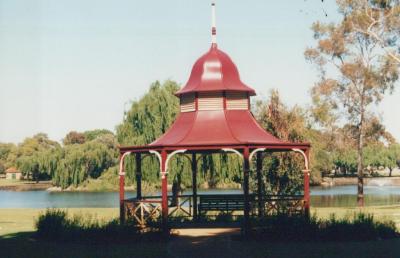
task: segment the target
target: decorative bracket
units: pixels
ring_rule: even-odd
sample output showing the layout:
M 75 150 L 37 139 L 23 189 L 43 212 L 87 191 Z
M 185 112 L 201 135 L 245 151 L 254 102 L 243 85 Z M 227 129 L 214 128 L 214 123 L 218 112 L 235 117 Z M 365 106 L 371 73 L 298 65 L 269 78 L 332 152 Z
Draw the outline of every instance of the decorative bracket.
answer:
M 307 156 L 303 150 L 295 148 L 291 149 L 295 152 L 301 153 L 303 155 L 305 162 L 305 170 L 303 170 L 303 172 L 307 172 L 311 171 L 309 169 L 309 162 Z
M 161 154 L 157 151 L 151 150 L 149 152 L 156 155 L 159 160 L 160 168 L 160 170 L 161 178 L 164 179 L 168 173 L 168 164 L 170 159 L 176 154 L 181 153 L 183 153 L 187 150 L 185 149 L 183 150 L 176 150 L 171 153 L 167 156 L 167 158 L 165 162 L 165 168 L 163 172 L 162 165 L 162 158 Z
M 232 148 L 223 148 L 222 151 L 227 152 L 232 152 L 236 154 L 242 158 L 243 158 L 243 154 L 241 153 L 237 150 Z
M 253 156 L 258 152 L 261 152 L 266 150 L 266 148 L 258 148 L 254 150 L 250 153 L 249 157 L 249 161 L 251 161 Z
M 170 159 L 176 154 L 182 153 L 186 152 L 186 149 L 181 149 L 183 150 L 176 150 L 171 153 L 167 156 L 165 167 L 165 173 L 169 173 L 167 172 L 168 170 L 168 164 Z
M 123 167 L 125 157 L 130 154 L 131 154 L 130 150 L 129 152 L 125 152 L 121 157 L 119 167 L 119 176 L 125 176 L 124 166 Z
M 160 171 L 162 171 L 162 159 L 161 155 L 158 151 L 152 150 L 148 151 L 152 154 L 155 154 L 158 159 L 159 159 Z

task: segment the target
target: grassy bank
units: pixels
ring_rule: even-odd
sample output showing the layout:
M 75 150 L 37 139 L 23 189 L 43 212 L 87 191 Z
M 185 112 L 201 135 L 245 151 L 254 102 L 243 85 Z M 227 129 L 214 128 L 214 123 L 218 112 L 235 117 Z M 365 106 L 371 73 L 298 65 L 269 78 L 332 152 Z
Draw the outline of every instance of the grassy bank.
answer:
M 0 235 L 4 235 L 12 233 L 25 232 L 34 231 L 34 226 L 35 220 L 39 214 L 44 212 L 46 210 L 44 209 L 18 208 L 0 209 Z M 69 208 L 68 210 L 70 214 L 81 214 L 85 215 L 94 216 L 101 220 L 108 220 L 117 217 L 119 213 L 119 209 L 115 208 Z
M 52 185 L 51 181 L 42 181 L 36 182 L 32 181 L 16 180 L 0 179 L 0 190 L 15 191 L 20 191 L 41 190 L 45 190 L 52 186 Z

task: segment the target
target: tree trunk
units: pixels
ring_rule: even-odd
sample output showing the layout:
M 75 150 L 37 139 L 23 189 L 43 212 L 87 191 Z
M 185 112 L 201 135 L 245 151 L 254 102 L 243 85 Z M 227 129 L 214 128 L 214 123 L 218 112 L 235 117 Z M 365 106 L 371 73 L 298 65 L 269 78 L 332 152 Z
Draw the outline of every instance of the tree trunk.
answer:
M 389 167 L 389 177 L 393 176 L 392 175 L 392 172 L 393 168 Z
M 364 134 L 363 136 L 364 116 L 364 110 L 363 101 L 362 99 L 361 104 L 360 121 L 358 131 L 358 136 L 357 157 L 357 170 L 358 180 L 357 199 L 357 203 L 359 207 L 363 207 L 364 205 L 364 199 L 363 188 L 364 184 L 363 179 L 363 140 Z

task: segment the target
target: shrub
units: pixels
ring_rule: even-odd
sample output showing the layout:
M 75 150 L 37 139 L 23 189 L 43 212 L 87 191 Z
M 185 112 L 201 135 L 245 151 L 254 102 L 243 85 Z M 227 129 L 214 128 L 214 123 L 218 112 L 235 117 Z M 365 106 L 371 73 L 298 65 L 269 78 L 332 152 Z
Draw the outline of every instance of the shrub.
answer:
M 339 220 L 333 215 L 327 220 L 319 219 L 314 215 L 309 218 L 301 217 L 291 217 L 284 215 L 279 215 L 254 221 L 253 224 L 255 227 L 253 238 L 271 241 L 362 241 L 393 238 L 398 236 L 396 227 L 393 221 L 375 221 L 373 215 L 361 213 L 354 213 L 352 217 L 348 216 Z
M 80 214 L 70 217 L 65 210 L 53 209 L 48 209 L 45 213 L 40 214 L 36 222 L 37 236 L 39 239 L 87 242 L 116 242 L 138 240 L 145 236 L 155 236 L 156 230 L 149 230 L 144 234 L 137 225 L 131 222 L 121 225 L 118 219 L 114 219 L 109 221 L 98 221 L 95 217 L 88 215 L 84 216 Z

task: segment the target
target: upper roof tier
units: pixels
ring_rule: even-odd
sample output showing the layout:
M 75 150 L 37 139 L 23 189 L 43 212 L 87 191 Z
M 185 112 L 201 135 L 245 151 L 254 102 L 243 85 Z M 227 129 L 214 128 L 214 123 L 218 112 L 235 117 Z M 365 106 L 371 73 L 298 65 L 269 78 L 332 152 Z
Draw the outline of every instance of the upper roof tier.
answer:
M 228 55 L 222 51 L 218 49 L 217 44 L 213 43 L 209 51 L 198 59 L 193 66 L 189 79 L 184 87 L 176 93 L 177 96 L 188 93 L 199 92 L 233 91 L 246 92 L 251 96 L 256 95 L 255 91 L 241 81 L 238 70 L 236 66 Z

